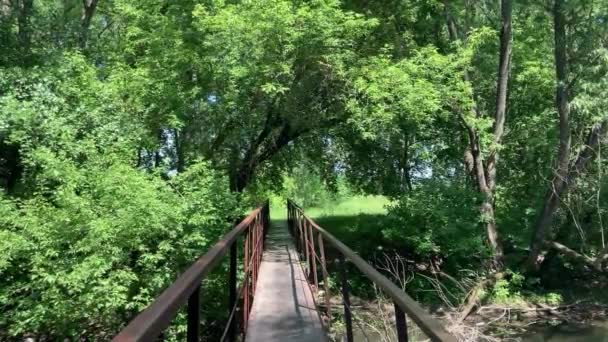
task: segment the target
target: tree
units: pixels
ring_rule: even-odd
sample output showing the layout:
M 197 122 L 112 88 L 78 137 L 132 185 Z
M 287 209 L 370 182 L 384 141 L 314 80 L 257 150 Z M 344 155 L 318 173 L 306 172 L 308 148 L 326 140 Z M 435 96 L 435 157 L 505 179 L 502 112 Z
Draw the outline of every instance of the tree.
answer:
M 559 145 L 553 178 L 552 178 L 536 223 L 527 264 L 530 270 L 538 270 L 542 262 L 541 253 L 551 238 L 551 226 L 554 220 L 554 216 L 565 196 L 585 170 L 588 164 L 596 154 L 598 147 L 608 132 L 608 118 L 604 117 L 587 129 L 588 133 L 577 154 L 573 158 L 572 145 L 571 103 L 569 99 L 572 95 L 574 82 L 582 82 L 570 76 L 571 61 L 574 56 L 583 57 L 582 54 L 589 52 L 589 47 L 582 51 L 570 51 L 569 57 L 569 41 L 574 37 L 567 37 L 567 30 L 568 24 L 567 15 L 569 7 L 563 0 L 555 0 L 553 4 L 552 13 L 554 25 L 554 49 L 556 82 L 555 105 L 559 118 Z M 591 2 L 591 17 L 594 17 L 594 6 Z M 588 64 L 583 67 L 588 68 L 593 61 L 585 60 Z M 601 259 L 608 250 L 604 250 L 599 254 Z
M 88 39 L 89 31 L 92 19 L 96 11 L 99 0 L 82 0 L 83 10 L 82 8 L 81 22 L 80 27 L 81 25 L 80 34 L 80 45 L 82 49 L 86 48 Z
M 211 132 L 198 130 L 201 112 L 195 112 L 185 120 L 187 133 L 182 136 L 200 138 L 198 152 L 229 170 L 232 189 L 241 192 L 251 180 L 257 168 L 298 137 L 316 130 L 328 128 L 346 120 L 343 98 L 348 90 L 348 81 L 345 77 L 357 54 L 356 43 L 376 22 L 340 9 L 337 2 L 302 4 L 295 7 L 289 2 L 271 1 L 264 3 L 231 5 L 210 9 L 198 7 L 196 16 L 201 34 L 206 37 L 205 51 L 201 51 L 206 68 L 197 72 L 206 84 L 204 96 L 213 100 L 204 106 L 208 115 L 213 121 L 202 127 L 215 127 Z
M 503 138 L 506 113 L 508 86 L 512 45 L 511 29 L 512 5 L 511 1 L 503 0 L 501 4 L 501 19 L 500 42 L 496 100 L 496 106 L 492 123 L 492 142 L 488 149 L 487 156 L 484 156 L 480 133 L 472 122 L 475 118 L 479 118 L 483 115 L 475 104 L 475 98 L 473 102 L 471 114 L 468 118 L 461 113 L 462 122 L 467 131 L 469 147 L 465 152 L 465 165 L 476 181 L 477 189 L 483 196 L 480 212 L 485 225 L 487 241 L 493 253 L 493 267 L 500 268 L 503 261 L 503 249 L 496 223 L 494 194 L 496 189 L 496 165 L 498 161 L 499 149 Z M 455 21 L 449 9 L 447 2 L 445 2 L 448 29 L 451 40 L 455 41 L 459 39 Z M 464 80 L 470 83 L 470 77 L 465 70 Z

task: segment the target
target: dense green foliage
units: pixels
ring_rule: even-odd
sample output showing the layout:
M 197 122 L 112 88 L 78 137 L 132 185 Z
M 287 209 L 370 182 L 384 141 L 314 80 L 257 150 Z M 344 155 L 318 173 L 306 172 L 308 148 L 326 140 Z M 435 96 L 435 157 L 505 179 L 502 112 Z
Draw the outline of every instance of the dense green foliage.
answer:
M 380 195 L 390 198 L 386 214 L 364 217 L 344 231 L 363 255 L 374 256 L 379 246 L 458 278 L 463 268 L 480 277 L 507 269 L 508 277 L 495 285 L 494 298 L 502 298 L 531 284 L 539 288 L 551 282 L 536 274 L 541 267 L 586 279 L 606 270 L 608 209 L 606 162 L 602 152 L 608 131 L 608 2 L 603 0 L 483 1 L 400 0 L 372 1 L 349 0 L 177 1 L 151 0 L 0 0 L 0 289 L 0 339 L 34 336 L 51 340 L 80 337 L 101 339 L 116 332 L 229 227 L 234 218 L 264 198 L 293 198 L 304 206 L 322 206 L 353 194 Z M 222 291 L 218 284 L 210 284 L 209 293 Z
M 186 266 L 220 236 L 239 211 L 235 196 L 229 191 L 227 179 L 204 162 L 199 162 L 166 182 L 159 173 L 138 170 L 133 152 L 138 140 L 144 135 L 146 125 L 129 113 L 129 104 L 120 100 L 120 80 L 99 81 L 95 70 L 80 55 L 65 54 L 55 64 L 26 71 L 15 68 L 3 70 L 0 121 L 4 124 L 0 132 L 5 147 L 18 146 L 21 177 L 19 182 L 2 194 L 1 210 L 0 303 L 3 312 L 0 324 L 9 335 L 22 335 L 33 332 L 49 336 L 92 336 L 111 332 L 133 313 L 140 310 Z

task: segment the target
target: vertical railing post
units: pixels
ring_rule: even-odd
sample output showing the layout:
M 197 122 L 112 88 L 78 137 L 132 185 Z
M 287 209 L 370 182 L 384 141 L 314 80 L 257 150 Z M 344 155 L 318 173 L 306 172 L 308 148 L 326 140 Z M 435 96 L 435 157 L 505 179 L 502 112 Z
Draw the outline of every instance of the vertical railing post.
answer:
M 310 262 L 309 247 L 308 224 L 305 218 L 302 219 L 304 234 L 304 248 L 306 264 L 306 273 L 305 273 L 308 279 L 310 279 Z
M 267 233 L 269 228 L 270 220 L 270 210 L 269 201 L 267 200 L 264 205 L 263 210 L 262 220 L 262 224 L 263 238 L 265 239 Z
M 199 329 L 200 331 L 200 284 L 190 296 L 188 300 L 187 309 L 187 342 L 198 342 L 200 334 Z
M 299 211 L 296 215 L 296 223 L 298 230 L 299 239 L 298 240 L 298 247 L 300 256 L 300 260 L 304 260 L 305 256 L 305 252 L 304 247 L 305 247 L 304 242 L 305 238 L 303 230 L 303 223 L 300 217 Z
M 288 225 L 289 231 L 293 239 L 294 237 L 295 239 L 295 235 L 293 221 L 293 216 L 291 208 L 291 205 L 289 201 L 287 201 L 287 207 Z
M 315 291 L 318 291 L 318 282 L 316 264 L 316 258 L 315 242 L 312 224 L 309 221 L 309 234 L 310 238 L 309 240 L 310 244 L 311 256 L 311 263 L 309 266 L 309 272 L 311 272 L 312 278 L 313 281 L 314 279 Z M 309 274 L 309 278 L 310 280 L 310 276 Z
M 344 308 L 344 315 L 346 331 L 346 342 L 353 342 L 352 317 L 351 307 L 349 295 L 349 288 L 347 274 L 347 267 L 345 259 L 341 256 L 339 259 L 339 263 L 341 276 L 342 288 L 342 293 Z
M 294 217 L 292 204 L 289 201 L 288 203 L 288 215 L 290 219 L 290 222 L 289 222 L 292 232 L 292 233 L 295 238 L 295 230 Z
M 233 242 L 230 249 L 230 259 L 229 282 L 229 299 L 228 314 L 230 318 L 232 310 L 235 306 L 237 299 L 237 243 Z M 230 325 L 228 328 L 228 338 L 231 342 L 235 340 L 235 329 L 236 319 L 234 318 L 230 321 Z M 236 318 L 236 312 L 234 316 Z
M 248 320 L 249 308 L 249 259 L 249 235 L 250 226 L 245 233 L 244 246 L 244 257 L 243 263 L 244 275 L 242 287 L 243 291 L 243 321 L 241 327 L 242 332 L 244 333 L 247 325 Z
M 396 322 L 397 338 L 398 342 L 408 342 L 408 338 L 407 325 L 406 316 L 405 314 L 397 304 L 398 303 L 394 303 Z
M 263 254 L 264 228 L 264 220 L 263 216 L 265 215 L 260 215 L 260 220 L 257 226 L 258 231 L 256 245 L 257 245 L 256 260 L 256 283 L 253 285 L 257 287 L 257 281 L 259 278 L 259 274 L 261 266 L 262 258 Z
M 326 308 L 326 311 L 328 319 L 328 327 L 331 327 L 331 318 L 332 320 L 331 311 L 331 307 L 329 287 L 329 283 L 327 267 L 324 250 L 323 238 L 322 234 L 318 233 L 318 244 L 320 253 L 323 278 L 324 289 L 325 293 L 324 296 Z
M 258 241 L 259 213 L 253 222 L 251 227 L 252 233 L 251 244 L 252 242 L 252 258 L 251 256 L 252 264 L 252 278 L 251 276 L 252 282 L 252 287 L 251 292 L 254 297 L 255 295 L 256 286 L 257 278 L 257 267 L 258 269 L 257 261 L 258 245 Z
M 304 260 L 304 237 L 302 227 L 302 221 L 300 218 L 300 213 L 294 209 L 295 214 L 294 215 L 295 219 L 295 223 L 297 227 L 297 231 L 298 237 L 297 242 L 297 246 L 299 254 L 300 260 Z
M 289 231 L 292 236 L 293 237 L 294 237 L 293 226 L 291 209 L 291 205 L 289 200 L 286 201 L 287 215 L 287 222 Z

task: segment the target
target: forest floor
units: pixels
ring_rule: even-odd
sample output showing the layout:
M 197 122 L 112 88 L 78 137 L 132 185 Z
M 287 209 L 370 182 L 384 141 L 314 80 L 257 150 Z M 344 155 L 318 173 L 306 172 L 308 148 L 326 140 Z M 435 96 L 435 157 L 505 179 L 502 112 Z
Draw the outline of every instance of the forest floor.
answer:
M 603 281 L 595 279 L 594 283 L 582 280 L 575 284 L 570 282 L 567 288 L 553 290 L 559 295 L 559 301 L 547 301 L 547 291 L 529 291 L 495 302 L 487 302 L 479 307 L 462 323 L 457 322 L 458 311 L 457 306 L 423 302 L 453 330 L 458 330 L 459 334 L 474 336 L 471 340 L 569 341 L 568 335 L 585 336 L 588 341 L 605 341 L 594 337 L 608 334 L 608 292 L 601 284 L 608 285 L 608 280 Z M 383 242 L 382 230 L 383 218 L 387 215 L 386 205 L 390 204 L 390 200 L 381 196 L 353 196 L 321 207 L 305 208 L 307 215 L 365 258 L 372 259 L 382 254 Z M 353 286 L 362 286 L 352 292 L 360 291 L 361 297 L 354 296 L 363 315 L 367 317 L 389 317 L 377 310 L 383 307 L 366 286 L 360 283 L 361 279 L 353 279 Z M 283 218 L 284 208 L 276 208 L 271 212 L 274 219 Z M 386 326 L 386 322 L 378 321 L 378 327 Z M 383 341 L 388 339 L 379 338 L 372 340 Z M 333 297 L 331 302 L 340 300 Z

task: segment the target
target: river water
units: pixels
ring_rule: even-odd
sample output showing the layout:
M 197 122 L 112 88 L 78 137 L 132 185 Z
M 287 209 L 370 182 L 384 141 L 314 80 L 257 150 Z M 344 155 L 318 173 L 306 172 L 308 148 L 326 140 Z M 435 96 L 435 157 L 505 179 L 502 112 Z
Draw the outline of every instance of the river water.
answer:
M 562 324 L 555 326 L 540 327 L 534 328 L 522 336 L 522 342 L 542 342 L 546 341 L 557 342 L 575 341 L 588 342 L 608 342 L 608 322 L 595 322 L 591 324 L 582 326 L 567 324 Z
M 530 330 L 516 338 L 504 339 L 508 341 L 534 342 L 608 342 L 608 321 L 597 321 L 586 325 L 562 324 L 554 326 L 531 326 Z M 386 340 L 376 333 L 372 332 L 362 333 L 359 329 L 355 329 L 354 334 L 354 342 L 381 342 Z M 417 341 L 417 339 L 410 338 L 410 341 Z

